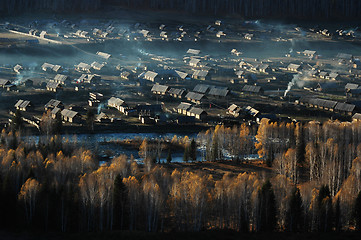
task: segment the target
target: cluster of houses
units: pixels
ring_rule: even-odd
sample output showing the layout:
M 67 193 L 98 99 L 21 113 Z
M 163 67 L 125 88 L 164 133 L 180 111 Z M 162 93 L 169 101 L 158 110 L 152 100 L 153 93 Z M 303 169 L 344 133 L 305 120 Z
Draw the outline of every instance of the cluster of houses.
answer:
M 357 110 L 356 105 L 352 104 L 339 102 L 331 100 L 324 99 L 311 97 L 303 97 L 299 99 L 297 103 L 300 105 L 311 108 L 315 108 L 320 109 L 327 111 L 338 113 L 340 114 L 352 116 L 355 112 Z

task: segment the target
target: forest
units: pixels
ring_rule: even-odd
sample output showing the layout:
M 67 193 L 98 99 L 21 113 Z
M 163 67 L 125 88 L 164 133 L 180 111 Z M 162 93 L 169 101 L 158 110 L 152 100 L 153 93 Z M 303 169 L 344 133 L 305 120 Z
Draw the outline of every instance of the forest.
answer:
M 287 18 L 296 19 L 319 19 L 323 20 L 330 19 L 346 20 L 347 19 L 352 20 L 360 19 L 361 4 L 360 0 L 266 0 L 0 0 L 0 12 L 10 14 L 29 11 L 40 10 L 49 10 L 57 12 L 64 12 L 87 11 L 101 9 L 110 5 L 115 5 L 135 9 L 168 10 L 193 14 L 208 15 L 236 15 L 247 18 L 266 18 L 283 19 Z
M 205 162 L 224 161 L 226 154 L 233 157 L 229 160 L 241 164 L 249 161 L 244 157 L 255 151 L 262 157 L 265 167 L 271 168 L 276 174 L 269 178 L 260 173 L 246 172 L 238 174 L 226 173 L 221 176 L 215 176 L 188 168 L 178 168 L 171 170 L 166 166 L 172 162 L 170 152 L 167 163 L 158 163 L 157 158 L 157 145 L 145 139 L 139 149 L 139 153 L 144 159 L 144 164 L 137 163 L 132 157 L 122 156 L 115 157 L 106 164 L 100 165 L 96 155 L 91 151 L 80 147 L 68 140 L 63 141 L 60 136 L 50 134 L 37 142 L 26 140 L 21 131 L 2 130 L 0 138 L 0 213 L 7 218 L 0 218 L 0 225 L 3 230 L 31 229 L 41 231 L 76 232 L 132 231 L 157 232 L 196 232 L 208 230 L 233 230 L 241 233 L 254 232 L 328 232 L 361 231 L 361 122 L 340 122 L 336 121 L 300 123 L 277 123 L 264 119 L 259 126 L 249 126 L 245 124 L 231 128 L 220 126 L 201 133 L 193 140 L 186 137 L 178 139 L 173 138 L 184 150 L 184 161 L 200 161 L 194 153 L 195 146 L 205 146 Z

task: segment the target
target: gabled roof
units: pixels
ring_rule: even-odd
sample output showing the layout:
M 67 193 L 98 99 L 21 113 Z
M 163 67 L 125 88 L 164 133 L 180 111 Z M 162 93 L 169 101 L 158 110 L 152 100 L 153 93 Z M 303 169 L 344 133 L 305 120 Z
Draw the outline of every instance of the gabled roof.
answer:
M 361 114 L 359 113 L 355 113 L 352 117 L 352 119 L 354 119 L 361 120 Z
M 119 106 L 120 106 L 124 105 L 124 100 L 120 99 L 121 98 L 111 97 L 108 101 L 108 105 Z
M 90 65 L 95 69 L 99 69 L 99 70 L 103 68 L 104 66 L 104 64 L 101 64 L 95 61 Z
M 238 76 L 240 76 L 244 75 L 245 72 L 240 70 L 241 71 L 237 71 L 234 73 Z
M 203 109 L 195 107 L 193 107 L 188 111 L 191 113 L 197 115 L 206 114 L 206 113 Z
M 194 88 L 193 90 L 194 92 L 205 93 L 209 90 L 209 88 L 213 87 L 212 86 L 204 84 L 197 84 Z
M 157 92 L 166 93 L 169 88 L 169 87 L 165 85 L 155 84 L 154 84 L 151 90 L 153 92 Z
M 209 71 L 203 70 L 196 70 L 195 72 L 194 70 L 193 77 L 207 77 L 207 76 L 209 73 Z
M 174 72 L 176 76 L 182 79 L 186 79 L 184 78 L 188 77 L 188 73 L 183 72 L 175 70 Z
M 45 108 L 54 107 L 58 107 L 61 103 L 61 101 L 55 99 L 51 99 L 46 105 L 45 103 Z
M 191 58 L 191 60 L 189 62 L 190 65 L 197 65 L 200 61 L 200 59 L 195 58 Z
M 261 86 L 249 85 L 245 85 L 242 90 L 243 92 L 247 92 L 258 93 L 262 90 L 262 87 Z
M 307 55 L 313 55 L 317 52 L 316 51 L 308 50 L 304 50 L 304 52 L 303 53 Z
M 353 57 L 351 54 L 339 53 L 337 54 L 337 58 L 347 60 L 351 60 Z
M 340 102 L 335 106 L 335 110 L 346 112 L 353 112 L 356 106 L 354 104 L 340 103 Z
M 54 78 L 55 82 L 64 83 L 68 78 L 68 76 L 60 74 L 57 74 Z
M 211 88 L 211 90 L 209 92 L 210 95 L 219 96 L 220 96 L 224 97 L 228 95 L 229 91 L 227 88 Z
M 89 64 L 81 62 L 81 63 L 78 64 L 77 67 L 83 69 L 90 70 L 91 68 L 91 66 Z
M 191 108 L 192 104 L 184 102 L 182 102 L 178 105 L 177 109 L 186 110 L 186 111 Z
M 55 89 L 61 86 L 60 83 L 52 81 L 48 82 L 46 87 L 49 88 Z
M 300 65 L 291 63 L 292 64 L 289 64 L 287 68 L 290 69 L 299 69 L 300 67 Z
M 0 86 L 3 86 L 11 83 L 10 82 L 9 80 L 0 78 Z
M 345 85 L 345 89 L 350 89 L 348 90 L 356 89 L 360 86 L 357 84 L 352 83 L 348 83 Z
M 56 106 L 53 110 L 52 108 L 51 114 L 57 115 L 56 114 L 61 111 L 61 109 L 57 107 Z
M 179 96 L 183 95 L 185 91 L 184 89 L 172 88 L 168 91 L 169 94 L 173 94 Z
M 144 78 L 151 79 L 155 79 L 158 75 L 158 73 L 152 71 L 148 71 L 144 74 Z
M 200 54 L 200 50 L 192 49 L 188 49 L 187 54 L 199 55 Z
M 200 101 L 204 96 L 204 94 L 197 93 L 193 92 L 188 92 L 186 96 L 185 97 L 193 100 Z
M 30 105 L 30 101 L 26 100 L 18 100 L 18 101 L 15 105 L 16 108 L 25 108 L 29 106 Z
M 235 104 L 233 104 L 226 110 L 231 111 L 232 111 L 232 112 L 240 108 Z
M 63 109 L 61 112 L 62 116 L 69 118 L 74 118 L 78 113 L 78 112 L 71 110 L 67 109 Z
M 107 59 L 109 59 L 111 56 L 111 54 L 106 53 L 98 51 L 96 54 L 101 57 Z

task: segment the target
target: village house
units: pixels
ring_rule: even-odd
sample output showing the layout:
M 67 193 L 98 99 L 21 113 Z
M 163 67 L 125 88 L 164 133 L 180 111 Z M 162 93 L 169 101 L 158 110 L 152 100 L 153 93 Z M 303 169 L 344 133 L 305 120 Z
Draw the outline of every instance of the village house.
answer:
M 326 79 L 334 81 L 339 80 L 339 74 L 335 72 L 331 72 L 327 77 L 326 75 Z
M 132 76 L 132 74 L 131 73 L 127 71 L 122 71 L 120 75 L 121 79 L 127 80 L 131 80 Z
M 55 72 L 56 73 L 58 72 L 63 68 L 59 65 L 55 65 L 48 63 L 44 63 L 41 68 L 42 68 L 42 70 L 46 72 L 51 71 Z
M 160 36 L 163 40 L 168 38 L 168 33 L 166 31 L 162 31 L 160 34 Z
M 18 100 L 15 105 L 15 107 L 16 109 L 21 111 L 25 111 L 30 110 L 28 109 L 32 107 L 32 106 L 31 102 L 27 100 Z
M 301 70 L 301 66 L 300 65 L 291 63 L 291 64 L 288 65 L 287 69 L 288 71 L 297 72 Z
M 102 68 L 106 65 L 102 64 L 99 63 L 95 61 L 91 64 L 91 66 L 94 70 L 98 70 L 98 71 L 102 70 Z
M 195 107 L 192 107 L 189 111 L 188 109 L 187 116 L 192 116 L 196 118 L 196 119 L 203 120 L 207 117 L 207 114 L 203 109 Z
M 62 85 L 65 85 L 70 83 L 70 78 L 68 76 L 60 74 L 57 74 L 54 78 L 54 82 L 58 83 Z
M 324 71 L 321 71 L 318 76 L 318 77 L 322 79 L 326 79 L 327 75 L 328 77 L 328 72 Z
M 214 87 L 214 86 L 203 84 L 198 84 L 193 88 L 193 92 L 201 93 L 204 94 L 209 93 L 207 92 L 211 89 L 210 88 Z
M 107 60 L 111 57 L 111 54 L 106 53 L 98 51 L 96 54 L 100 57 L 101 57 Z
M 244 36 L 245 39 L 248 40 L 252 40 L 254 38 L 254 34 L 246 33 Z
M 219 31 L 216 33 L 216 37 L 219 38 L 225 37 L 226 35 L 223 31 Z
M 194 92 L 188 92 L 185 97 L 187 100 L 193 102 L 197 104 L 201 104 L 201 102 L 205 99 L 205 95 L 203 94 L 198 93 Z
M 245 92 L 253 94 L 263 94 L 264 92 L 263 88 L 261 86 L 251 85 L 246 85 L 242 88 L 242 92 Z
M 236 71 L 235 73 L 239 79 L 245 79 L 246 74 L 245 73 L 244 71 L 240 70 L 241 71 Z
M 242 109 L 240 109 L 242 108 L 236 105 L 237 104 L 233 104 L 227 109 L 227 113 L 234 116 L 234 117 L 238 117 L 239 116 Z
M 102 112 L 96 116 L 95 122 L 103 123 L 107 123 L 111 122 L 111 119 L 103 112 Z
M 195 70 L 192 76 L 193 79 L 205 81 L 205 80 L 209 80 L 211 79 L 210 76 L 209 71 L 203 70 Z
M 90 71 L 92 67 L 88 64 L 82 62 L 80 63 L 77 65 L 76 64 L 76 69 L 77 71 L 90 73 L 92 71 Z
M 122 113 L 125 113 L 128 108 L 128 106 L 122 99 L 114 97 L 111 97 L 108 101 L 108 106 L 111 107 L 115 108 Z
M 303 53 L 304 56 L 311 58 L 311 59 L 315 57 L 316 53 L 316 51 L 308 50 L 304 50 Z
M 13 68 L 14 72 L 19 74 L 22 69 L 23 71 L 23 67 L 20 65 L 18 64 Z
M 183 71 L 174 70 L 173 75 L 177 80 L 189 80 L 191 79 L 188 73 L 182 72 Z
M 101 81 L 101 77 L 100 75 L 92 74 L 82 74 L 80 78 L 78 80 L 79 82 L 89 84 L 95 84 L 100 82 Z
M 230 92 L 227 87 L 224 88 L 214 87 L 210 89 L 209 94 L 210 95 L 217 97 L 223 97 L 223 98 L 229 95 L 229 91 Z
M 147 71 L 143 76 L 144 79 L 147 80 L 154 82 L 159 81 L 160 79 L 160 77 L 158 73 L 151 71 Z
M 169 89 L 169 87 L 165 85 L 155 84 L 154 84 L 151 90 L 153 94 L 160 95 L 165 95 Z
M 44 107 L 45 111 L 46 111 L 50 109 L 58 108 L 63 109 L 64 107 L 63 103 L 60 101 L 55 99 L 51 99 L 47 104 L 46 103 Z
M 221 26 L 222 22 L 221 20 L 216 20 L 215 23 L 215 25 L 220 26 Z
M 54 120 L 55 118 L 56 120 L 57 114 L 61 114 L 61 110 L 63 109 L 56 107 L 55 108 L 51 110 L 51 116 Z
M 262 73 L 268 73 L 272 72 L 272 70 L 268 64 L 260 64 L 258 67 L 258 71 Z
M 57 91 L 62 89 L 62 85 L 59 83 L 53 81 L 49 81 L 46 86 L 46 88 L 48 91 L 57 92 Z
M 62 117 L 64 121 L 72 123 L 79 123 L 81 120 L 81 118 L 78 112 L 71 110 L 67 109 L 63 109 L 61 112 Z
M 11 84 L 11 82 L 9 80 L 0 78 L 0 88 L 5 88 L 5 86 Z
M 334 107 L 335 112 L 346 115 L 352 116 L 354 113 L 356 106 L 353 104 L 344 103 L 338 102 L 335 107 L 335 109 Z
M 352 116 L 352 120 L 355 121 L 361 121 L 361 113 L 356 113 Z
M 177 107 L 176 109 L 178 114 L 179 114 L 187 115 L 188 109 L 189 111 L 192 106 L 192 104 L 184 102 L 181 102 Z
M 183 98 L 185 95 L 185 89 L 174 88 L 170 88 L 170 90 L 168 92 L 169 95 L 175 98 Z
M 200 50 L 192 49 L 188 49 L 187 54 L 195 55 L 199 55 L 200 54 Z
M 201 60 L 197 58 L 191 58 L 189 62 L 189 65 L 194 68 L 200 67 L 201 65 Z
M 341 64 L 352 63 L 352 62 L 354 58 L 352 54 L 338 53 L 337 56 L 338 60 L 339 58 L 339 63 Z

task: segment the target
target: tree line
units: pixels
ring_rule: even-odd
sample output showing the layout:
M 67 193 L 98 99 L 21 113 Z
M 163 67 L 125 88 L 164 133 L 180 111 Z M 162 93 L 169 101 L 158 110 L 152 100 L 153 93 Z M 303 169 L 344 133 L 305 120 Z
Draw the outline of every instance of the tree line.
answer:
M 3 130 L 0 137 L 0 211 L 4 217 L 0 218 L 0 226 L 5 229 L 33 229 L 49 231 L 101 231 L 122 230 L 159 232 L 168 231 L 200 231 L 210 229 L 233 230 L 241 232 L 268 232 L 272 231 L 313 232 L 344 231 L 352 229 L 361 230 L 361 167 L 359 137 L 361 123 L 344 123 L 333 121 L 323 123 L 311 122 L 304 125 L 292 123 L 273 123 L 264 119 L 258 128 L 245 125 L 231 128 L 220 126 L 200 134 L 196 142 L 199 147 L 202 143 L 207 147 L 206 159 L 210 161 L 222 160 L 225 154 L 232 154 L 234 161 L 242 162 L 250 151 L 258 151 L 266 163 L 278 173 L 268 180 L 262 174 L 250 173 L 243 173 L 236 175 L 227 172 L 222 177 L 209 175 L 190 169 L 176 169 L 171 171 L 164 165 L 151 161 L 144 165 L 139 165 L 134 159 L 120 156 L 101 166 L 93 153 L 55 135 L 37 142 L 24 140 L 19 132 Z M 144 158 L 153 158 L 157 153 L 150 149 L 145 140 L 141 149 Z M 184 150 L 189 152 L 193 141 L 185 137 Z

